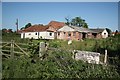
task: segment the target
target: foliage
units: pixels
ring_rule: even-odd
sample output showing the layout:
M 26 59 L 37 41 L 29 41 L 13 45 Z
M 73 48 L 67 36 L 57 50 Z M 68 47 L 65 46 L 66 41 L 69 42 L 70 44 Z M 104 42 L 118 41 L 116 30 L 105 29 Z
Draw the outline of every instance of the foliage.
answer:
M 81 27 L 88 28 L 88 26 L 84 19 L 83 19 L 80 17 L 76 17 L 70 20 L 69 18 L 65 18 L 67 22 L 66 21 L 66 25 L 78 26 Z
M 88 27 L 87 23 L 84 23 L 83 27 L 85 28 L 89 28 Z
M 65 20 L 68 22 L 64 23 L 69 26 L 70 24 L 70 18 L 69 17 L 67 18 L 66 16 Z
M 111 36 L 112 31 L 108 28 L 106 28 L 107 32 L 108 32 L 108 36 Z
M 24 28 L 23 26 L 21 29 L 21 30 L 25 29 L 33 25 L 31 23 L 27 23 Z
M 33 45 L 28 46 L 28 50 L 31 52 L 32 56 L 32 57 L 21 56 L 19 57 L 14 57 L 14 59 L 3 59 L 2 66 L 3 72 L 2 74 L 3 78 L 38 78 L 42 79 L 49 78 L 104 78 L 102 79 L 109 78 L 120 78 L 119 76 L 120 76 L 120 54 L 119 55 L 120 49 L 120 35 L 115 35 L 117 36 L 110 37 L 106 39 L 86 39 L 82 41 L 72 41 L 72 44 L 70 45 L 67 44 L 67 41 L 59 40 L 50 40 L 45 42 L 49 43 L 49 46 L 53 48 L 56 48 L 56 50 L 49 50 L 42 54 L 49 54 L 42 59 L 39 57 L 38 56 L 37 44 L 42 41 L 45 41 L 43 40 L 33 40 Z M 84 63 L 83 61 L 77 61 L 73 60 L 71 56 L 72 56 L 71 52 L 68 51 L 73 49 L 78 50 L 83 50 L 99 52 L 102 54 L 104 54 L 104 50 L 107 49 L 108 51 L 108 65 L 100 65 Z M 27 40 L 23 41 L 23 39 L 19 39 L 20 35 L 14 33 L 8 34 L 10 35 L 6 34 L 3 33 L 3 40 L 9 41 L 14 38 L 18 42 L 23 42 L 28 43 L 29 39 L 27 42 Z
M 16 41 L 14 42 L 18 42 L 21 43 L 19 42 L 24 43 L 28 43 L 29 39 L 21 39 L 20 34 L 13 32 L 15 33 L 8 33 L 2 32 L 2 41 L 5 42 L 10 42 L 12 40 Z
M 25 29 L 33 25 L 30 23 L 29 23 L 25 25 Z
M 8 29 L 4 28 L 2 29 L 2 33 L 13 33 L 12 29 Z
M 85 63 L 82 61 L 76 61 L 71 58 L 71 53 L 69 53 L 66 51 L 51 51 L 45 59 L 41 60 L 38 57 L 38 60 L 34 63 L 32 62 L 32 58 L 25 57 L 14 58 L 13 60 L 11 59 L 3 60 L 3 67 L 2 65 L 3 71 L 3 78 L 38 78 L 42 79 L 55 78 L 119 78 L 119 75 L 114 66 L 107 66 L 101 65 L 89 64 Z

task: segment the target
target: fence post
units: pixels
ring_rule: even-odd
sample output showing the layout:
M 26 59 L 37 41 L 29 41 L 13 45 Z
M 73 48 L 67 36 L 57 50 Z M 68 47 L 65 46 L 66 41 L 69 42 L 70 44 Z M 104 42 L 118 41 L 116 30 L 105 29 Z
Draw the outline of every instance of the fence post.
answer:
M 8 74 L 12 76 L 9 77 L 12 78 L 14 77 L 14 42 L 15 41 L 11 40 L 11 46 L 10 53 L 11 57 L 10 55 L 11 61 L 10 68 L 11 72 Z
M 105 50 L 105 54 L 104 61 L 105 65 L 107 62 L 107 50 Z
M 41 57 L 43 52 L 45 51 L 45 43 L 44 42 L 40 42 L 39 45 L 39 57 Z
M 39 57 L 41 57 L 41 46 L 39 42 Z
M 11 51 L 10 52 L 12 60 L 14 57 L 14 42 L 15 41 L 11 40 L 11 50 L 10 48 Z

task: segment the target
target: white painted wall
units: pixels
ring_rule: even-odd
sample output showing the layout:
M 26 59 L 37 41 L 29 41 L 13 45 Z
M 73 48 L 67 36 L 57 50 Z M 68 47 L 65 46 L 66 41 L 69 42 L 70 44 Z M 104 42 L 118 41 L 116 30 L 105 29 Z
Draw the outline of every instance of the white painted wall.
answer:
M 23 34 L 25 33 L 21 33 L 21 37 L 23 40 Z
M 25 32 L 21 33 L 21 38 L 27 38 L 32 39 L 30 38 L 38 39 L 38 32 Z
M 41 38 L 44 39 L 54 39 L 54 32 L 49 32 L 45 31 L 43 32 L 29 32 L 21 33 L 21 38 L 27 38 L 32 39 L 30 38 L 37 39 Z
M 54 32 L 49 32 L 45 31 L 43 32 L 39 32 L 39 38 L 42 37 L 42 39 L 54 39 Z
M 102 32 L 102 38 L 107 38 L 108 37 L 108 33 L 106 29 Z

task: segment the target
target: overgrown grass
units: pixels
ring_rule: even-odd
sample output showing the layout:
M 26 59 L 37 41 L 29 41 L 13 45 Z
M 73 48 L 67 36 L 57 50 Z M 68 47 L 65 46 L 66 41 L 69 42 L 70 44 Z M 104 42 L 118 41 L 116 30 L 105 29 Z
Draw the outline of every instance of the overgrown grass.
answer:
M 112 37 L 110 37 L 106 39 L 86 39 L 82 41 L 72 41 L 72 44 L 68 45 L 68 41 L 62 40 L 32 40 L 33 44 L 33 46 L 29 45 L 30 46 L 22 46 L 24 47 L 28 47 L 28 49 L 31 53 L 33 56 L 30 58 L 21 57 L 19 58 L 15 58 L 14 62 L 14 75 L 11 77 L 17 78 L 25 78 L 23 77 L 32 78 L 46 78 L 44 77 L 51 78 L 56 78 L 54 77 L 63 78 L 74 78 L 78 77 L 85 78 L 90 78 L 91 76 L 95 78 L 115 78 L 119 76 L 120 68 L 119 69 L 120 65 L 120 35 Z M 87 64 L 80 61 L 76 61 L 71 58 L 71 52 L 70 54 L 69 50 L 80 50 L 91 51 L 100 52 L 102 57 L 102 62 L 103 60 L 104 54 L 104 50 L 107 49 L 108 51 L 108 59 L 110 66 L 106 67 L 104 67 L 101 65 L 97 65 Z M 60 51 L 52 51 L 47 52 L 48 56 L 42 62 L 36 55 L 37 54 L 38 56 L 37 44 L 40 42 L 46 42 L 49 44 L 49 48 L 50 47 L 62 50 Z M 12 33 L 10 34 L 5 34 L 2 36 L 3 42 L 9 42 L 14 39 L 16 41 L 14 42 L 23 43 L 27 43 L 31 41 L 28 39 L 20 39 L 20 35 Z M 11 62 L 12 61 L 8 59 L 3 61 L 3 77 L 6 78 L 10 78 L 13 71 L 9 68 L 12 67 Z M 32 63 L 31 60 L 34 59 L 39 59 L 34 63 Z M 60 65 L 57 64 L 60 63 Z M 113 66 L 113 67 L 111 66 L 112 64 Z M 64 70 L 63 68 L 64 65 Z M 21 74 L 24 73 L 26 74 Z M 34 56 L 35 55 L 35 58 Z M 61 65 L 63 66 L 60 66 Z
M 28 43 L 29 39 L 21 39 L 21 35 L 16 33 L 2 33 L 2 41 L 5 42 L 10 42 L 12 40 L 16 41 L 14 42 L 23 43 Z
M 15 58 L 12 60 L 13 59 L 8 59 L 3 61 L 3 78 L 38 78 L 42 79 L 61 78 L 104 78 L 102 79 L 109 78 L 119 78 L 119 75 L 114 66 L 106 66 L 93 64 L 89 64 L 85 63 L 82 61 L 76 61 L 71 58 L 71 54 L 66 51 L 51 51 L 48 55 L 47 57 L 42 60 L 38 59 L 40 58 L 29 58 L 24 56 L 24 57 Z M 37 62 L 32 62 L 33 59 Z
M 68 45 L 68 41 L 62 40 L 32 40 L 33 44 L 37 45 L 39 42 L 47 42 L 49 45 L 49 47 L 59 48 L 65 50 L 83 50 L 88 51 L 101 52 L 99 53 L 104 54 L 104 50 L 107 49 L 109 54 L 111 54 L 113 57 L 115 53 L 116 54 L 119 55 L 120 48 L 120 44 L 119 39 L 120 41 L 120 36 L 118 35 L 119 36 L 110 37 L 106 39 L 86 39 L 82 41 L 72 41 L 72 44 Z M 20 34 L 12 33 L 2 33 L 2 41 L 5 42 L 11 42 L 9 41 L 13 40 L 18 43 L 25 43 L 27 44 L 31 41 L 28 39 L 22 39 L 20 38 Z

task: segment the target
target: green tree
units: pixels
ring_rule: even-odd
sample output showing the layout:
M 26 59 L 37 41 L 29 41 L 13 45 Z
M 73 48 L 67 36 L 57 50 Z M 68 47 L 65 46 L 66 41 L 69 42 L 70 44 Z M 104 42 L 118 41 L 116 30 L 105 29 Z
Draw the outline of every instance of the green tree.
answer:
M 73 19 L 72 18 L 71 25 L 75 26 L 77 24 L 75 19 Z
M 70 19 L 71 18 L 67 17 L 64 19 L 68 22 L 64 23 L 69 26 L 70 24 Z
M 29 23 L 25 25 L 25 29 L 33 25 L 30 23 Z
M 116 36 L 118 34 L 118 30 L 116 30 L 115 33 Z
M 19 30 L 24 30 L 26 28 L 24 27 L 23 27 Z
M 88 26 L 86 22 L 83 26 L 84 28 L 88 28 Z
M 12 29 L 9 29 L 7 30 L 11 33 L 13 33 Z
M 20 30 L 23 30 L 33 25 L 31 23 L 27 23 L 24 28 L 23 26 Z
M 108 28 L 106 28 L 107 32 L 108 32 L 108 36 L 110 36 L 112 31 Z
M 8 29 L 4 28 L 3 27 L 2 32 L 4 32 Z
M 77 26 L 81 27 L 88 28 L 88 26 L 84 19 L 83 19 L 80 17 L 76 17 L 70 20 L 69 18 L 65 18 L 67 22 L 66 24 L 68 25 Z
M 82 21 L 84 21 L 81 19 L 81 17 L 75 17 L 75 18 L 73 18 L 73 21 L 74 21 L 73 24 L 75 24 L 75 26 L 78 26 L 81 27 L 83 23 Z M 74 22 L 75 22 L 75 23 Z

